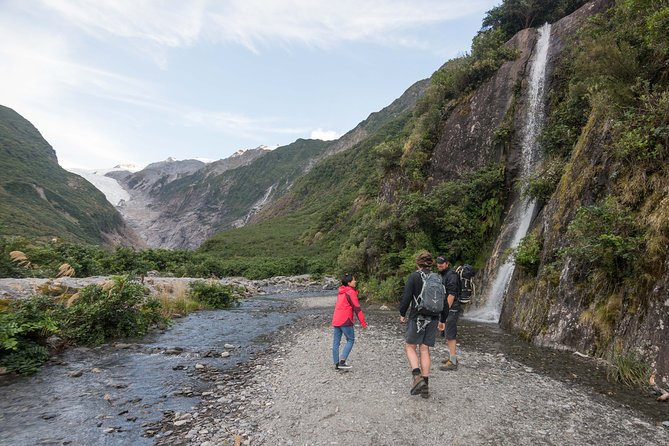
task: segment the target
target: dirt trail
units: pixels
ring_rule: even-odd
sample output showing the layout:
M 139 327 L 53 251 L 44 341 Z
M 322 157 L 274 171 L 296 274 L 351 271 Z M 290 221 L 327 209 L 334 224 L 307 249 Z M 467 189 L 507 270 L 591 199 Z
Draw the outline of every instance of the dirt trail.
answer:
M 554 444 L 559 445 L 669 445 L 669 428 L 586 388 L 559 381 L 534 371 L 502 354 L 474 350 L 465 345 L 460 347 L 460 368 L 455 372 L 438 371 L 438 362 L 447 352 L 442 341 L 434 349 L 429 399 L 409 395 L 410 374 L 403 351 L 403 330 L 394 311 L 369 313 L 367 331 L 356 326 L 356 343 L 349 360 L 353 368 L 350 372 L 335 371 L 330 363 L 332 336 L 329 321 L 332 298 L 310 299 L 303 303 L 323 310 L 276 334 L 278 341 L 268 354 L 255 359 L 234 373 L 220 376 L 212 391 L 192 413 L 175 415 L 163 422 L 162 433 L 157 436 L 157 444 L 199 444 L 207 446 L 241 443 L 248 445 L 431 445 L 513 444 L 518 445 Z M 188 420 L 175 426 L 177 419 Z

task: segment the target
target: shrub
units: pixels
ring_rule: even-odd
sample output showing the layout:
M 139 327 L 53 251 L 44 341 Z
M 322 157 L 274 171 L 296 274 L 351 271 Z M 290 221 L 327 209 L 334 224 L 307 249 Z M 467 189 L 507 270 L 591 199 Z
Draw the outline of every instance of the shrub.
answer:
M 383 280 L 372 278 L 364 282 L 360 288 L 361 292 L 366 298 L 381 302 L 395 303 L 400 300 L 403 285 L 402 280 L 397 275 Z
M 59 329 L 57 323 L 60 313 L 61 306 L 54 303 L 52 299 L 44 296 L 33 296 L 29 298 L 13 301 L 10 306 L 10 311 L 6 313 L 0 313 L 0 364 L 11 372 L 28 375 L 36 372 L 41 364 L 47 360 L 49 354 L 44 342 L 51 334 L 58 333 Z
M 541 258 L 540 257 L 542 247 L 538 235 L 533 232 L 524 237 L 514 251 L 515 264 L 519 266 L 524 270 L 533 275 L 537 274 Z
M 190 283 L 189 292 L 189 296 L 194 299 L 194 300 L 203 304 L 210 308 L 227 308 L 237 304 L 237 296 L 235 292 L 235 287 L 231 285 L 223 285 L 218 282 L 211 281 L 207 282 L 203 281 L 195 281 Z
M 621 272 L 632 274 L 638 258 L 643 250 L 644 237 L 642 232 L 637 226 L 635 215 L 623 206 L 619 205 L 614 198 L 610 197 L 600 204 L 592 206 L 586 206 L 579 209 L 575 217 L 568 227 L 567 234 L 569 245 L 560 252 L 564 255 L 571 256 L 581 270 L 588 274 L 594 270 L 598 270 L 607 274 L 610 279 L 622 277 Z
M 160 307 L 155 299 L 145 299 L 144 287 L 139 283 L 129 281 L 127 277 L 116 277 L 102 286 L 92 285 L 84 288 L 79 292 L 79 296 L 68 309 L 63 324 L 63 335 L 67 339 L 78 344 L 89 345 L 97 345 L 113 338 L 132 337 L 145 335 L 151 325 L 168 323 L 160 314 Z

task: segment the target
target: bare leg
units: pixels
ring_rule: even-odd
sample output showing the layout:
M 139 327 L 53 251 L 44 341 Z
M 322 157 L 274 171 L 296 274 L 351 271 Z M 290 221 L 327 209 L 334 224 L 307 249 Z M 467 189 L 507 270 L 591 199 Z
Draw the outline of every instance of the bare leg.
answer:
M 456 343 L 457 343 L 455 339 L 451 339 L 453 340 L 447 340 L 447 344 L 449 349 L 450 355 L 453 358 L 457 357 L 456 356 Z
M 405 349 L 409 364 L 412 370 L 418 368 L 419 368 L 419 361 L 418 356 L 416 350 L 416 345 L 414 344 L 407 344 L 409 343 L 405 344 Z
M 420 348 L 420 360 L 422 376 L 424 377 L 428 377 L 430 372 L 431 362 L 430 354 L 429 350 L 429 346 L 421 344 L 419 350 Z

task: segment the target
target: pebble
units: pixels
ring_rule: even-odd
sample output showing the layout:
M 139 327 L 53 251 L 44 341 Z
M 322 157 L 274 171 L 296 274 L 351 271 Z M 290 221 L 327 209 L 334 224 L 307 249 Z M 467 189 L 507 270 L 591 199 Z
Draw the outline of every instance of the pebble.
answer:
M 230 356 L 230 353 L 226 351 L 227 352 L 222 352 L 221 355 L 222 358 L 226 358 Z
M 74 371 L 68 372 L 68 376 L 73 377 L 81 377 L 83 373 L 83 371 L 81 370 L 78 370 Z

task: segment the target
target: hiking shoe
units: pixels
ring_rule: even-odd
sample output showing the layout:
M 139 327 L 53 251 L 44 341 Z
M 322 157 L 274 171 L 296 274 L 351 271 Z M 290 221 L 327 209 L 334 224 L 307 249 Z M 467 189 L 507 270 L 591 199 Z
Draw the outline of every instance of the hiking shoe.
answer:
M 348 370 L 352 369 L 352 366 L 348 364 L 339 362 L 341 363 L 338 364 L 334 367 L 338 370 Z
M 446 371 L 453 370 L 457 370 L 458 366 L 458 363 L 455 363 L 455 364 L 449 359 L 439 367 L 440 369 L 441 370 Z
M 412 386 L 410 392 L 411 395 L 418 395 L 423 387 L 427 386 L 422 376 L 418 375 L 417 375 L 413 377 Z
M 441 361 L 441 365 L 444 365 L 448 363 L 449 361 L 450 363 L 450 357 L 449 357 L 447 358 L 446 358 Z
M 427 399 L 429 396 L 429 384 L 428 386 L 427 384 L 423 386 L 420 391 L 420 396 L 425 399 Z

